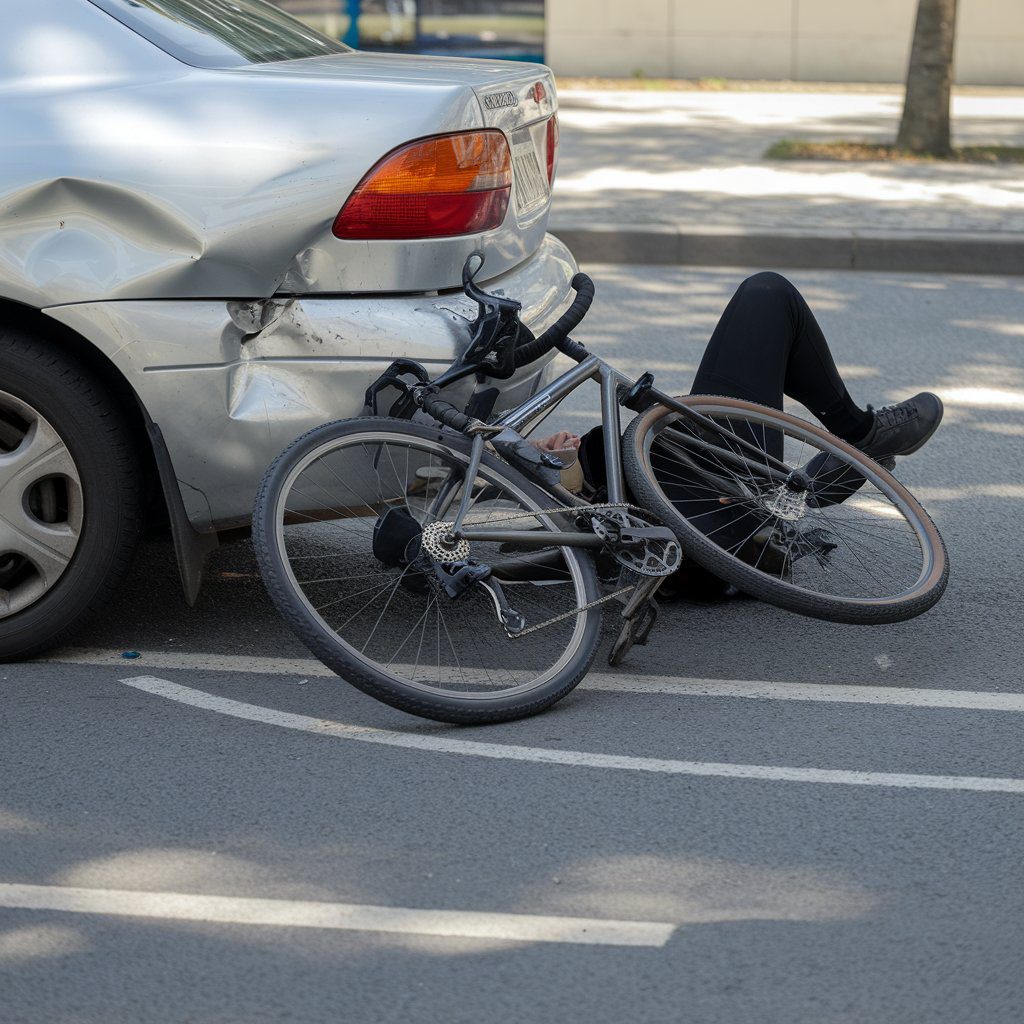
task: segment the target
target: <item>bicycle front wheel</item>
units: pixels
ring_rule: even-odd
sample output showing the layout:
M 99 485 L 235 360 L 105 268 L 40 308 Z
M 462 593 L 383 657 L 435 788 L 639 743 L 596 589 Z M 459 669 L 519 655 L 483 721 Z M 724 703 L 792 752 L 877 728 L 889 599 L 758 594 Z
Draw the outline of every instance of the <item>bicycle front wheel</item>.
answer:
M 879 624 L 907 620 L 931 608 L 943 594 L 949 576 L 945 547 L 933 522 L 909 491 L 871 458 L 814 424 L 783 412 L 736 399 L 691 394 L 678 400 L 724 429 L 701 426 L 665 406 L 654 406 L 631 421 L 623 437 L 624 470 L 634 495 L 672 528 L 687 556 L 749 595 L 803 615 L 837 622 Z
M 410 713 L 445 722 L 480 723 L 514 719 L 541 711 L 571 691 L 589 668 L 599 640 L 598 584 L 592 562 L 583 552 L 557 543 L 565 517 L 552 511 L 553 499 L 509 466 L 486 454 L 475 480 L 466 480 L 470 442 L 458 433 L 403 421 L 367 417 L 324 425 L 296 440 L 267 471 L 258 493 L 253 524 L 254 545 L 263 578 L 274 603 L 301 640 L 332 670 L 371 696 Z M 540 542 L 464 541 L 450 550 L 444 548 L 446 529 L 468 487 L 472 501 L 464 525 L 535 533 Z M 510 608 L 516 625 L 506 628 Z

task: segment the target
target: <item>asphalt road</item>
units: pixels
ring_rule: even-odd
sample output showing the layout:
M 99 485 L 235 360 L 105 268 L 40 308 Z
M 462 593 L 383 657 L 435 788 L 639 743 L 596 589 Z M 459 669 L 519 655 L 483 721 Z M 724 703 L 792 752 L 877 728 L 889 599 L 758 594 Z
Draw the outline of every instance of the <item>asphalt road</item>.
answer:
M 947 399 L 947 425 L 897 472 L 924 498 L 949 544 L 954 573 L 946 598 L 924 618 L 894 627 L 860 628 L 804 620 L 751 601 L 669 605 L 653 639 L 616 672 L 604 665 L 549 714 L 511 725 L 466 730 L 422 722 L 379 705 L 319 669 L 280 624 L 263 593 L 247 542 L 218 550 L 197 609 L 183 608 L 167 541 L 152 539 L 119 600 L 62 661 L 0 666 L 0 1020 L 5 1024 L 344 1022 L 808 1022 L 1018 1022 L 1023 1014 L 1024 777 L 1021 607 L 1024 402 L 1024 279 L 797 273 L 857 397 L 876 404 L 933 386 Z M 682 390 L 740 272 L 593 266 L 600 299 L 580 337 L 606 356 Z M 576 406 L 560 422 L 581 428 L 594 414 Z

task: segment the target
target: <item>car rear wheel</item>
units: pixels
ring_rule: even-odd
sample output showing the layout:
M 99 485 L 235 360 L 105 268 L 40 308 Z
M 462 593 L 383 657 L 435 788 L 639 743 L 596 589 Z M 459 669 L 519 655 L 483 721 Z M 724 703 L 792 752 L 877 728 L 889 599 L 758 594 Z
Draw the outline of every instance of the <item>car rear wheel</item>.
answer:
M 138 455 L 127 424 L 110 395 L 83 366 L 40 339 L 20 331 L 0 328 L 0 660 L 16 660 L 63 642 L 103 605 L 129 568 L 141 527 L 142 509 Z

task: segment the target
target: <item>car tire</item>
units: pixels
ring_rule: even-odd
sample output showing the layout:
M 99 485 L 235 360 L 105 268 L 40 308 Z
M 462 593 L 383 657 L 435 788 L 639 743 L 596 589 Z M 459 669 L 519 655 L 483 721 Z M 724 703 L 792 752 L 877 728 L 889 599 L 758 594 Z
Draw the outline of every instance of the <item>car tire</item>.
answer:
M 65 642 L 107 601 L 129 570 L 144 520 L 139 452 L 127 420 L 110 393 L 87 368 L 52 344 L 21 329 L 0 326 L 0 661 L 19 660 Z

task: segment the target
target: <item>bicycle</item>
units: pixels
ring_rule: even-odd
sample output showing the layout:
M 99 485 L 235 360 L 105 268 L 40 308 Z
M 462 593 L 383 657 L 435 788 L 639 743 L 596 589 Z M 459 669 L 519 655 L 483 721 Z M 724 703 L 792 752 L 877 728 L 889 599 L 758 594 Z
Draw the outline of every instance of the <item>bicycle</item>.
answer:
M 512 720 L 542 711 L 569 693 L 588 672 L 597 651 L 604 604 L 620 601 L 622 625 L 608 660 L 618 665 L 633 645 L 647 643 L 658 612 L 656 592 L 687 556 L 749 595 L 807 616 L 848 623 L 892 623 L 918 616 L 939 601 L 948 580 L 948 559 L 939 532 L 917 500 L 884 467 L 814 423 L 746 401 L 703 395 L 675 398 L 656 389 L 650 372 L 633 381 L 570 337 L 592 304 L 595 286 L 584 273 L 573 278 L 575 300 L 555 324 L 535 339 L 520 321 L 518 301 L 485 293 L 474 284 L 484 256 L 473 252 L 463 270 L 463 288 L 479 306 L 467 350 L 436 378 L 412 360 L 396 360 L 366 391 L 367 415 L 318 426 L 293 442 L 268 469 L 257 493 L 253 524 L 255 552 L 271 599 L 295 632 L 320 660 L 357 688 L 396 708 L 439 721 L 476 724 Z M 561 485 L 561 460 L 531 444 L 525 436 L 571 393 L 590 380 L 600 384 L 606 489 L 590 501 Z M 491 417 L 496 390 L 478 386 L 503 379 L 556 349 L 576 364 L 514 409 Z M 472 377 L 478 384 L 465 412 L 442 397 L 443 389 Z M 622 433 L 620 408 L 637 413 Z M 384 396 L 395 396 L 385 416 L 379 411 Z

